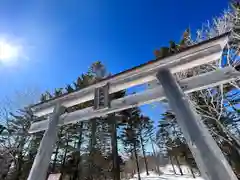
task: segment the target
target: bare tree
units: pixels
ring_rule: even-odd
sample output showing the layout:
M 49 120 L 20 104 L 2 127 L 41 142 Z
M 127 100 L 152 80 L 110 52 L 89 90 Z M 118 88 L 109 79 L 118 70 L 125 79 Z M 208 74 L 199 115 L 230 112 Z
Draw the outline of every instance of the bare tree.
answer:
M 33 119 L 30 110 L 27 108 L 23 108 L 34 102 L 37 97 L 37 90 L 30 90 L 22 93 L 16 91 L 14 95 L 10 98 L 6 97 L 1 100 L 0 109 L 0 123 L 6 128 L 0 135 L 0 151 L 5 153 L 1 154 L 2 158 L 2 162 L 6 168 L 6 172 L 1 171 L 0 176 L 1 178 L 1 174 L 5 179 L 5 177 L 10 169 L 9 168 L 12 163 L 14 164 L 13 168 L 18 168 L 19 172 L 22 167 L 22 163 L 20 163 L 20 159 L 25 156 L 28 152 L 29 147 L 32 137 L 28 134 L 28 130 L 30 123 Z M 21 117 L 17 124 L 15 119 Z M 23 109 L 25 110 L 18 110 Z

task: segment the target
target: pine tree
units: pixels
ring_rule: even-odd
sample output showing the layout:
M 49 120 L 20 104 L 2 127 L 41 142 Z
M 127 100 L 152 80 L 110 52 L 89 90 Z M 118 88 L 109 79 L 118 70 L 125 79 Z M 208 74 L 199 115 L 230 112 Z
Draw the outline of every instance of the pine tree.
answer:
M 170 135 L 171 135 L 169 131 L 170 127 L 170 123 L 166 121 L 159 121 L 158 130 L 156 134 L 156 142 L 163 155 L 168 156 L 174 172 L 176 175 L 176 171 L 174 166 L 173 157 L 171 151 L 172 147 L 170 143 L 168 142 L 171 142 L 171 138 Z
M 124 115 L 120 112 L 116 113 L 115 113 L 108 115 L 108 122 L 110 125 L 111 144 L 112 156 L 112 162 L 113 160 L 112 167 L 113 179 L 116 180 L 120 180 L 120 172 L 121 172 L 119 160 L 118 149 L 118 137 L 117 130 L 121 128 L 124 124 L 125 125 L 122 120 Z M 112 100 L 120 98 L 124 96 L 125 96 L 125 91 L 119 91 L 121 92 L 117 92 L 110 95 L 110 100 Z
M 124 148 L 127 153 L 133 153 L 136 162 L 136 166 L 138 174 L 138 179 L 141 180 L 140 173 L 139 163 L 138 158 L 138 153 L 140 149 L 141 145 L 138 133 L 139 124 L 140 114 L 140 110 L 137 108 L 132 108 L 122 112 L 127 119 L 127 123 L 125 127 L 124 127 L 121 135 L 121 139 L 124 145 Z
M 139 118 L 139 122 L 138 133 L 140 141 L 141 147 L 143 154 L 144 161 L 146 170 L 146 174 L 149 175 L 148 162 L 147 162 L 145 146 L 146 143 L 149 142 L 149 138 L 151 135 L 153 128 L 153 122 L 149 119 L 150 118 L 142 115 Z
M 32 112 L 28 109 L 23 109 L 25 110 L 20 110 L 16 113 L 10 113 L 10 117 L 7 121 L 7 131 L 8 135 L 6 135 L 12 139 L 8 139 L 8 141 L 12 142 L 9 148 L 13 151 L 11 152 L 13 159 L 14 157 L 14 169 L 11 175 L 11 178 L 13 178 L 16 180 L 21 180 L 26 179 L 26 175 L 25 171 L 29 171 L 23 167 L 25 166 L 27 160 L 25 157 L 27 153 L 28 155 L 29 149 L 28 145 L 31 141 L 31 139 L 28 133 L 28 129 L 29 129 L 31 123 L 34 119 Z

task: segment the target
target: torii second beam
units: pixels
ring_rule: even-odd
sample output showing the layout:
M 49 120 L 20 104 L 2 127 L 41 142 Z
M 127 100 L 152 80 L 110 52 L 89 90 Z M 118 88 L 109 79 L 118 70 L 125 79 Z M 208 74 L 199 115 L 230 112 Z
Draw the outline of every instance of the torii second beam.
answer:
M 67 124 L 76 123 L 80 121 L 88 120 L 92 118 L 99 117 L 115 112 L 121 111 L 129 108 L 151 103 L 154 102 L 159 101 L 165 98 L 163 90 L 160 85 L 152 89 L 149 89 L 143 92 L 135 94 L 129 95 L 125 97 L 114 100 L 111 103 L 111 108 L 107 109 L 94 110 L 94 108 L 90 107 L 70 113 L 61 116 L 60 120 L 59 125 L 60 126 Z M 181 80 L 179 83 L 185 93 L 190 93 L 195 91 L 200 90 L 222 84 L 232 81 L 240 77 L 240 72 L 231 67 L 227 67 L 222 69 L 206 73 L 196 76 Z M 28 132 L 33 133 L 47 129 L 49 123 L 48 119 L 43 121 L 35 122 L 31 126 Z

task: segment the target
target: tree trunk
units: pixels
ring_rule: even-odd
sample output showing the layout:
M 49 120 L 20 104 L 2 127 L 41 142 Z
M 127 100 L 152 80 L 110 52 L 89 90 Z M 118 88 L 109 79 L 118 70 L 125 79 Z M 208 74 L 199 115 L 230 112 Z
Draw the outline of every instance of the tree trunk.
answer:
M 133 152 L 134 151 L 131 151 L 131 160 L 134 161 L 136 159 L 134 158 L 135 156 Z M 136 168 L 132 168 L 131 178 L 133 178 L 136 170 L 134 169 Z
M 135 143 L 134 144 L 134 152 L 136 164 L 138 175 L 138 180 L 141 180 L 140 173 L 140 171 L 138 159 L 137 151 Z
M 21 152 L 20 154 L 17 161 L 17 167 L 16 180 L 20 180 L 21 179 L 22 169 L 22 162 L 23 164 L 22 157 L 23 159 L 22 154 Z
M 96 137 L 97 123 L 96 119 L 92 119 L 91 122 L 91 127 L 92 125 L 91 130 L 91 134 L 90 147 L 90 151 L 94 150 L 95 149 L 96 141 Z
M 116 180 L 120 180 L 120 165 L 118 161 L 118 155 L 117 138 L 117 123 L 115 117 L 114 119 L 114 114 L 109 116 L 111 117 L 109 118 L 111 126 L 111 136 L 112 134 L 111 143 L 112 149 L 113 165 L 113 179 Z
M 175 154 L 174 158 L 175 157 L 177 165 L 179 169 L 181 175 L 183 175 L 182 169 L 181 168 L 180 163 L 177 156 Z
M 196 179 L 196 177 L 193 171 L 192 166 L 191 166 L 187 156 L 187 154 L 185 151 L 183 154 L 188 167 L 190 168 L 191 173 L 194 179 L 195 177 Z
M 9 164 L 7 169 L 5 173 L 1 175 L 3 176 L 1 177 L 0 178 L 1 179 L 3 179 L 4 180 L 8 178 L 8 175 L 10 171 L 11 163 L 13 162 L 12 160 Z
M 57 143 L 57 145 L 54 158 L 52 167 L 51 171 L 54 172 L 55 172 L 55 170 L 57 158 L 58 153 L 59 149 L 59 143 Z
M 157 172 L 160 176 L 161 174 L 159 166 L 158 159 L 158 158 L 154 147 L 152 138 L 150 137 L 152 148 L 154 156 L 156 167 Z
M 147 177 L 149 174 L 148 167 L 148 163 L 146 157 L 145 149 L 142 136 L 141 131 L 140 134 L 140 140 L 143 154 L 145 164 L 146 172 Z
M 62 163 L 61 168 L 61 174 L 63 174 L 64 166 L 65 166 L 66 158 L 68 150 L 68 133 L 67 136 L 66 146 L 64 154 Z
M 17 158 L 17 167 L 16 180 L 20 180 L 21 179 L 22 171 L 22 167 L 24 162 L 23 161 L 23 148 L 25 143 L 25 139 L 22 139 L 20 142 L 19 147 L 20 151 Z
M 80 168 L 81 160 L 81 150 L 82 140 L 82 136 L 83 122 L 80 122 L 79 131 L 79 136 L 77 144 L 77 150 L 79 151 L 79 155 L 77 156 L 76 165 L 75 172 L 74 170 L 73 176 L 73 180 L 81 179 L 80 178 L 81 174 L 80 170 L 81 172 L 81 166 Z
M 63 129 L 61 126 L 58 136 L 58 141 L 57 142 L 55 154 L 52 167 L 51 171 L 54 172 L 55 172 L 56 163 L 59 149 L 60 141 L 61 137 L 60 139 L 59 136 L 60 134 L 61 136 Z
M 190 170 L 193 177 L 193 178 L 197 178 L 196 177 L 193 170 L 191 166 L 190 165 Z
M 173 162 L 172 157 L 173 156 L 169 155 L 170 161 L 175 175 L 176 173 L 177 175 Z
M 90 158 L 89 162 L 90 160 L 89 165 L 89 179 L 93 180 L 91 179 L 93 179 L 92 173 L 91 172 L 95 170 L 93 170 L 94 168 L 94 161 L 93 157 L 95 152 L 96 141 L 96 137 L 97 123 L 96 118 L 95 118 L 91 120 L 90 119 L 91 127 L 91 132 L 90 147 L 90 154 L 89 158 Z

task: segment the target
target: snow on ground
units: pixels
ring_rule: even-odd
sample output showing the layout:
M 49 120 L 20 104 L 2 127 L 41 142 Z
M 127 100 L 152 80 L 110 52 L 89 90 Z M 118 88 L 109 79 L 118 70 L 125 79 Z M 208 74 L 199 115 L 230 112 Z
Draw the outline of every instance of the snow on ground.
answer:
M 184 176 L 181 176 L 177 167 L 176 165 L 175 168 L 177 175 L 174 174 L 173 169 L 171 165 L 167 165 L 167 166 L 161 168 L 161 171 L 164 173 L 160 176 L 154 172 L 150 171 L 149 174 L 149 176 L 146 175 L 146 172 L 144 172 L 140 174 L 141 178 L 141 180 L 203 180 L 203 178 L 199 177 L 193 178 L 188 167 L 184 166 L 181 166 L 182 170 L 184 174 Z M 138 180 L 137 175 L 134 175 L 134 178 L 130 179 L 131 180 Z

